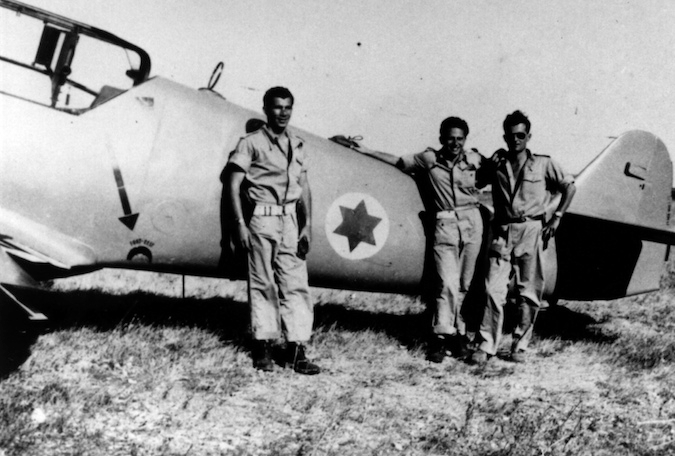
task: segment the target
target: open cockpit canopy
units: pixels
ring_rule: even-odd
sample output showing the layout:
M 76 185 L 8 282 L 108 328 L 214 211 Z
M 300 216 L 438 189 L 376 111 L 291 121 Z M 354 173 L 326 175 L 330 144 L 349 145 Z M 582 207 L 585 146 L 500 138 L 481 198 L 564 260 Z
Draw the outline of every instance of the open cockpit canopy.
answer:
M 0 95 L 11 96 L 73 114 L 79 114 L 97 106 L 130 88 L 149 79 L 151 64 L 149 55 L 142 49 L 108 32 L 16 1 L 0 0 L 0 25 L 3 37 L 0 41 Z

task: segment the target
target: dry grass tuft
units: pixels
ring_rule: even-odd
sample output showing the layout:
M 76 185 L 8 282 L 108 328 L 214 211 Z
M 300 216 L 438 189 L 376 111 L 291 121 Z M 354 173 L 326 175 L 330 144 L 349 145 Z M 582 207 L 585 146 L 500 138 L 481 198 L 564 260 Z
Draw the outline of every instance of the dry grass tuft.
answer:
M 437 366 L 424 360 L 427 319 L 419 299 L 406 296 L 315 289 L 316 331 L 309 353 L 324 369 L 317 377 L 304 377 L 282 368 L 267 374 L 252 369 L 248 351 L 245 285 L 221 280 L 186 278 L 185 299 L 180 276 L 105 270 L 86 277 L 56 281 L 51 291 L 34 297 L 41 310 L 53 317 L 48 326 L 36 331 L 3 319 L 3 337 L 11 337 L 14 366 L 0 385 L 0 455 L 313 455 L 601 455 L 661 455 L 675 453 L 675 404 L 673 287 L 667 279 L 661 292 L 616 301 L 591 303 L 569 302 L 541 314 L 528 363 L 516 365 L 498 357 L 482 368 L 451 359 Z

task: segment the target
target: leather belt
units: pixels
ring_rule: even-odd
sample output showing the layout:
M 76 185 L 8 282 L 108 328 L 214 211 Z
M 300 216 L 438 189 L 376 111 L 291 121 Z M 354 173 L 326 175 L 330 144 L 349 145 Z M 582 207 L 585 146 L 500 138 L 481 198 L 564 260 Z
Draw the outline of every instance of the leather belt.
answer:
M 523 223 L 527 221 L 542 221 L 546 218 L 544 214 L 539 214 L 541 215 L 529 216 L 523 216 L 515 218 L 509 218 L 501 220 L 500 219 L 500 224 L 505 225 L 503 224 L 518 223 Z
M 262 216 L 276 216 L 287 215 L 295 213 L 296 207 L 296 202 L 283 205 L 278 205 L 256 204 L 253 211 L 253 215 Z
M 469 205 L 467 206 L 463 206 L 456 208 L 453 210 L 447 210 L 439 211 L 435 213 L 435 219 L 457 219 L 458 217 L 457 213 L 469 210 L 479 208 L 475 205 Z
M 435 214 L 437 220 L 440 219 L 448 219 L 457 220 L 457 215 L 456 211 L 452 210 L 454 211 L 440 211 Z

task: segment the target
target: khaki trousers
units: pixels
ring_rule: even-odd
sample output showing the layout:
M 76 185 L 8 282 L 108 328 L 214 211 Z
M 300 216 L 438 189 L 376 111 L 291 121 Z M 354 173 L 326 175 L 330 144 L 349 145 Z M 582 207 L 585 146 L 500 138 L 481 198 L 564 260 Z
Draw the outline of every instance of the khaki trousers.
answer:
M 486 281 L 487 303 L 480 328 L 481 343 L 480 349 L 491 355 L 496 355 L 501 340 L 504 320 L 504 306 L 507 300 L 507 295 L 512 276 L 515 281 L 515 290 L 517 297 L 518 320 L 514 335 L 513 352 L 526 349 L 531 339 L 535 320 L 539 309 L 544 288 L 544 277 L 542 259 L 541 221 L 526 221 L 521 223 L 511 223 L 497 228 L 489 252 L 489 269 Z
M 306 262 L 297 256 L 298 242 L 298 228 L 296 214 L 274 216 L 264 216 L 254 215 L 249 224 L 251 247 L 248 258 L 248 285 L 252 335 L 255 340 L 277 339 L 283 335 L 288 342 L 305 342 L 310 339 L 313 323 L 313 306 L 309 290 Z
M 464 297 L 472 282 L 478 257 L 480 252 L 483 234 L 483 222 L 479 208 L 456 211 L 457 218 L 440 218 L 436 220 L 433 250 L 435 270 L 434 279 L 434 305 L 432 321 L 432 330 L 434 334 L 445 335 L 466 334 L 466 325 L 461 314 L 461 307 L 463 303 Z

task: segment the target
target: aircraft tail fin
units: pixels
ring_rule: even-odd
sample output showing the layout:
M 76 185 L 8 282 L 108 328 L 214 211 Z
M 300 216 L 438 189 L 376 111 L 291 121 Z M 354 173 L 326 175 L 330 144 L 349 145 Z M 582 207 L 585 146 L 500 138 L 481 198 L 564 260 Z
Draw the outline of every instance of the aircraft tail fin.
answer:
M 668 152 L 663 142 L 653 134 L 643 131 L 634 130 L 623 134 L 617 138 L 586 167 L 576 179 L 577 192 L 569 209 L 570 213 L 638 228 L 642 232 L 642 239 L 669 244 L 675 244 L 675 231 L 670 226 L 670 214 L 672 179 L 672 163 Z
M 643 131 L 629 131 L 616 139 L 587 166 L 576 179 L 577 192 L 556 236 L 558 263 L 556 294 L 563 299 L 613 299 L 658 289 L 670 249 L 669 245 L 675 244 L 675 232 L 670 226 L 670 213 L 672 178 L 672 164 L 666 147 L 658 137 Z

